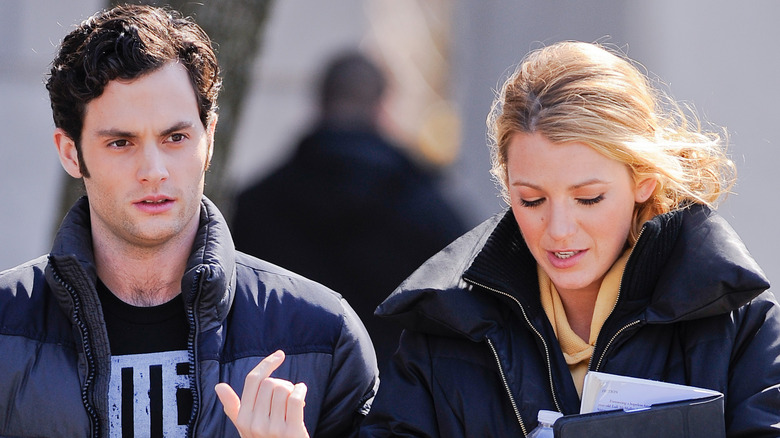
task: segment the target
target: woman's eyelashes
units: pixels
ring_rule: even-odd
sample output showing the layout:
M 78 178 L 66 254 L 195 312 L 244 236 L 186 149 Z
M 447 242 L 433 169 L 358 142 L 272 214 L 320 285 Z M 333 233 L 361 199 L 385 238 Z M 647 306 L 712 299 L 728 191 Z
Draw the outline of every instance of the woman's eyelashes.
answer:
M 592 198 L 578 198 L 577 200 L 580 204 L 585 205 L 592 205 L 596 204 L 600 202 L 604 199 L 604 194 L 601 194 L 597 196 Z
M 576 200 L 579 204 L 587 206 L 596 204 L 600 202 L 604 199 L 604 194 L 600 194 L 594 197 L 588 198 L 576 198 Z M 520 198 L 520 206 L 530 208 L 536 207 L 542 204 L 547 198 L 525 199 Z
M 541 198 L 530 200 L 526 200 L 521 198 L 520 200 L 521 206 L 526 207 L 535 207 L 541 205 L 545 198 Z

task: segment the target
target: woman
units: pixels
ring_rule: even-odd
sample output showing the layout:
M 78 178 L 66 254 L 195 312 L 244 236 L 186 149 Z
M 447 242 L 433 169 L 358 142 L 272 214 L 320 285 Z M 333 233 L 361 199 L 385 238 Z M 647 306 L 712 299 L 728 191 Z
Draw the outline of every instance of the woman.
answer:
M 565 41 L 531 53 L 506 82 L 489 118 L 494 173 L 511 208 L 472 230 L 423 265 L 379 307 L 378 314 L 395 318 L 405 326 L 398 350 L 382 381 L 371 411 L 362 428 L 360 436 L 525 436 L 535 425 L 538 410 L 578 413 L 583 378 L 588 369 L 714 389 L 725 394 L 725 426 L 729 436 L 780 436 L 772 425 L 780 422 L 780 312 L 764 275 L 730 226 L 711 209 L 733 184 L 734 170 L 717 135 L 700 132 L 698 123 L 689 123 L 676 106 L 650 87 L 646 78 L 631 62 L 597 45 Z

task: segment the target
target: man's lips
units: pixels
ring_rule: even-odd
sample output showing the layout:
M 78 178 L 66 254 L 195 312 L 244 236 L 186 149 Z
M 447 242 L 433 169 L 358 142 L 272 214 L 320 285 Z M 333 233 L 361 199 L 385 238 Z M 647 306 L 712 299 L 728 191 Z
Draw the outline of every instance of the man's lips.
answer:
M 134 202 L 134 205 L 141 210 L 148 213 L 161 213 L 171 209 L 175 201 L 173 198 L 163 195 L 159 195 L 155 196 L 150 196 L 142 198 Z
M 173 200 L 173 198 L 165 195 L 156 195 L 154 196 L 150 196 L 144 197 L 133 202 L 137 204 L 141 203 L 148 204 L 159 204 Z

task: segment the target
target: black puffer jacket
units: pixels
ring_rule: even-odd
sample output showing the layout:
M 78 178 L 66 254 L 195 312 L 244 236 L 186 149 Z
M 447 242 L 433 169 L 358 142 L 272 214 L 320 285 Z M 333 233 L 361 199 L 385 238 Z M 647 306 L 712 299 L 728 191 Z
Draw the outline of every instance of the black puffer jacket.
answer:
M 524 436 L 536 425 L 536 414 L 541 408 L 571 414 L 579 412 L 579 398 L 559 345 L 540 303 L 536 264 L 522 238 L 511 211 L 485 223 L 459 239 L 420 268 L 378 308 L 377 314 L 396 317 L 406 328 L 398 351 L 384 377 L 373 407 L 361 430 L 361 436 L 439 436 L 443 437 Z M 726 425 L 729 437 L 780 436 L 780 309 L 762 272 L 730 226 L 706 207 L 697 206 L 657 217 L 646 224 L 624 272 L 618 302 L 600 332 L 589 369 L 709 388 L 725 393 Z
M 264 357 L 282 348 L 288 357 L 273 376 L 308 384 L 305 421 L 311 436 L 346 437 L 369 408 L 377 380 L 376 364 L 369 340 L 359 319 L 339 295 L 317 284 L 275 266 L 235 251 L 223 218 L 214 205 L 204 198 L 199 230 L 181 286 L 190 326 L 189 350 L 195 415 L 190 422 L 190 437 L 238 437 L 237 432 L 224 413 L 213 388 L 219 381 L 228 382 L 240 393 L 246 374 Z M 108 437 L 108 383 L 110 368 L 110 351 L 99 299 L 95 290 L 95 274 L 87 201 L 85 197 L 76 204 L 62 224 L 50 254 L 0 274 L 0 437 Z

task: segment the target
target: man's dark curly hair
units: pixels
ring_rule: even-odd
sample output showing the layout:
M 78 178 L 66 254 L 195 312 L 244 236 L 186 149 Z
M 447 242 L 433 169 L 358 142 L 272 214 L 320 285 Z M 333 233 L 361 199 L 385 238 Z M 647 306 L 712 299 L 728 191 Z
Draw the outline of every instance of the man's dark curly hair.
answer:
M 179 62 L 186 68 L 195 91 L 202 123 L 206 128 L 216 115 L 218 94 L 221 84 L 219 66 L 209 37 L 196 23 L 173 10 L 142 5 L 125 5 L 97 13 L 83 22 L 63 39 L 57 56 L 53 62 L 46 86 L 49 93 L 55 126 L 62 129 L 75 143 L 81 170 L 85 178 L 89 176 L 81 154 L 80 144 L 86 106 L 92 100 L 100 96 L 108 82 L 116 79 L 131 80 L 157 70 L 169 62 Z

